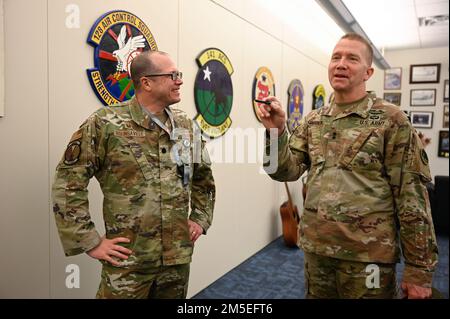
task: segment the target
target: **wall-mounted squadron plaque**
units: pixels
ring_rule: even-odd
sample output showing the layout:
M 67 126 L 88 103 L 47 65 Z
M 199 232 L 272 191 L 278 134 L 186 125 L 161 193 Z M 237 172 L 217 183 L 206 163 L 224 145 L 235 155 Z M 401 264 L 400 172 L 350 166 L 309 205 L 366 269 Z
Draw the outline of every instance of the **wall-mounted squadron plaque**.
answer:
M 208 48 L 201 53 L 196 60 L 199 66 L 199 69 L 195 80 L 194 89 L 194 94 L 196 107 L 198 114 L 194 119 L 197 123 L 203 133 L 209 137 L 213 138 L 221 136 L 226 132 L 231 125 L 232 121 L 229 116 L 231 112 L 233 100 L 233 90 L 231 76 L 234 70 L 228 57 L 220 49 L 214 48 Z
M 304 107 L 303 102 L 304 92 L 303 87 L 300 80 L 296 79 L 291 81 L 288 90 L 288 102 L 287 111 L 288 115 L 287 122 L 287 126 L 290 133 L 292 133 L 299 124 L 303 114 Z
M 150 30 L 142 20 L 130 12 L 120 10 L 116 10 L 105 13 L 95 22 L 90 31 L 88 37 L 87 42 L 95 48 L 94 53 L 94 63 L 95 67 L 87 70 L 88 77 L 93 90 L 104 105 L 109 105 L 125 101 L 131 98 L 134 94 L 134 87 L 129 72 L 129 67 L 133 58 L 145 50 L 157 50 L 157 46 L 154 38 Z
M 325 104 L 325 100 L 326 96 L 325 89 L 323 85 L 320 84 L 316 86 L 313 91 L 313 102 L 312 109 L 318 109 L 324 106 Z
M 260 67 L 257 71 L 253 82 L 252 95 L 252 101 L 254 113 L 257 118 L 259 122 L 262 122 L 256 111 L 260 105 L 260 103 L 256 102 L 255 99 L 262 100 L 269 96 L 275 96 L 275 87 L 274 78 L 271 71 L 266 67 Z

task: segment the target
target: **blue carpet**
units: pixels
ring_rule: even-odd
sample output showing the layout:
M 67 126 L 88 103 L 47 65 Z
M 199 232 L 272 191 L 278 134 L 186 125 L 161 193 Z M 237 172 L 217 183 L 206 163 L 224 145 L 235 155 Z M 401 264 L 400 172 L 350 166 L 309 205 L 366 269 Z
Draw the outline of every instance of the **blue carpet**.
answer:
M 283 238 L 279 237 L 260 251 L 232 270 L 193 297 L 193 299 L 300 299 L 305 297 L 305 291 L 303 265 L 303 252 L 297 248 L 289 248 L 284 245 Z M 449 237 L 438 236 L 439 256 L 439 263 L 433 279 L 433 286 L 439 290 L 446 298 L 449 298 Z M 398 277 L 400 280 L 403 269 L 403 264 L 399 264 L 397 268 L 398 272 Z

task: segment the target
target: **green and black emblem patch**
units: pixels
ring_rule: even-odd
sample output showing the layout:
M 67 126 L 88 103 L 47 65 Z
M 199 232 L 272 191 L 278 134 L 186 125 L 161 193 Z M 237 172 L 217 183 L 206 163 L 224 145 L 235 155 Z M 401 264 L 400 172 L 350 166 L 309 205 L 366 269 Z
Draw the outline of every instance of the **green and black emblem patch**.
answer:
M 233 90 L 231 76 L 234 70 L 227 56 L 220 50 L 216 48 L 210 48 L 203 51 L 196 60 L 200 68 L 197 74 L 194 86 L 194 93 L 196 108 L 199 114 L 194 119 L 203 133 L 208 136 L 213 138 L 221 136 L 228 130 L 231 125 L 232 121 L 229 116 L 231 112 L 233 100 Z

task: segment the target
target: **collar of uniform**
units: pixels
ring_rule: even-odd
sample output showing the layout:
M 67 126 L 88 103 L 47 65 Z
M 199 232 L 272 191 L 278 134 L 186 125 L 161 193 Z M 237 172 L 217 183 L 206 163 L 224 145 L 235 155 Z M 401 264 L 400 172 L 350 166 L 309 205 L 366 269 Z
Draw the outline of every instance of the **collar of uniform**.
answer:
M 130 110 L 131 116 L 134 122 L 143 127 L 147 129 L 152 129 L 150 126 L 151 120 L 149 115 L 145 112 L 144 111 L 138 102 L 135 96 L 134 95 L 130 101 Z
M 351 114 L 356 114 L 363 118 L 367 118 L 370 110 L 375 102 L 376 101 L 376 97 L 375 93 L 370 91 L 366 96 L 366 97 L 352 107 L 337 115 L 336 118 L 340 118 L 345 117 Z M 333 107 L 335 104 L 334 100 L 328 108 L 324 108 L 323 111 L 322 115 L 329 116 L 333 116 L 331 115 Z

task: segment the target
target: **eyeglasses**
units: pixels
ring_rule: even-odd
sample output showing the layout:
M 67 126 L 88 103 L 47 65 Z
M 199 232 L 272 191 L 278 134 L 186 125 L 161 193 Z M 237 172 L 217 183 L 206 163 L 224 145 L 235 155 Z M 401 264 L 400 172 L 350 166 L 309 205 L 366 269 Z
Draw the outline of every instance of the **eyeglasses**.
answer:
M 143 77 L 149 77 L 166 76 L 171 76 L 171 78 L 174 82 L 175 81 L 179 79 L 181 80 L 183 76 L 182 72 L 178 71 L 175 71 L 170 73 L 152 74 L 146 75 Z

